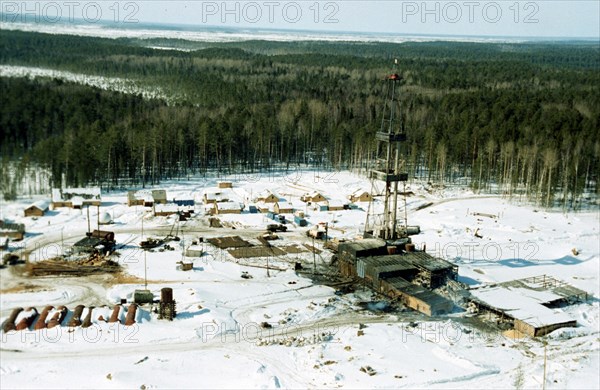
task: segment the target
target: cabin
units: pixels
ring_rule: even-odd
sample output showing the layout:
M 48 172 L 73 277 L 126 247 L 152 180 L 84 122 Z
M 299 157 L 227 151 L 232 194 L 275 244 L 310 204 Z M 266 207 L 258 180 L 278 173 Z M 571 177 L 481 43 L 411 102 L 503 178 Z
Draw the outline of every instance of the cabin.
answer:
M 276 202 L 273 208 L 273 211 L 278 214 L 291 214 L 295 211 L 291 203 L 283 201 L 279 201 L 277 202 Z
M 231 189 L 227 188 L 223 189 L 217 188 L 206 188 L 203 193 L 203 200 L 204 204 L 213 203 L 228 202 L 236 198 L 235 194 L 233 193 Z
M 269 211 L 273 211 L 272 209 L 273 205 L 272 203 L 258 202 L 255 204 L 257 211 L 260 213 L 268 213 Z
M 348 196 L 348 199 L 352 202 L 369 202 L 373 200 L 373 198 L 371 194 L 367 191 L 359 189 L 358 189 Z
M 230 181 L 221 181 L 217 183 L 217 187 L 220 189 L 229 189 L 233 188 L 233 183 Z
M 25 224 L 10 223 L 0 220 L 0 237 L 10 238 L 14 241 L 19 241 L 23 239 L 25 235 Z
M 328 200 L 322 194 L 316 191 L 315 191 L 311 193 L 307 193 L 301 196 L 300 200 L 307 203 L 309 202 L 313 203 L 318 202 L 325 202 Z
M 216 203 L 208 203 L 203 206 L 204 214 L 207 215 L 215 215 L 216 213 Z
M 329 211 L 339 211 L 347 209 L 346 202 L 345 202 L 341 200 L 333 199 L 332 199 L 327 202 L 328 210 Z
M 280 198 L 270 191 L 268 190 L 264 190 L 266 191 L 261 192 L 256 199 L 256 202 L 271 203 L 276 203 L 280 201 Z
M 51 203 L 53 208 L 62 207 L 67 207 L 76 209 L 80 209 L 86 206 L 101 206 L 101 191 L 99 187 L 93 187 L 91 188 L 78 188 L 52 189 L 52 198 Z
M 175 204 L 161 204 L 154 206 L 154 216 L 168 216 L 179 213 L 179 206 Z
M 220 202 L 215 204 L 215 213 L 218 214 L 241 214 L 241 213 L 243 209 L 243 205 L 238 202 L 230 201 L 232 202 Z
M 32 204 L 26 208 L 25 208 L 24 212 L 24 216 L 27 217 L 40 217 L 44 215 L 46 211 L 48 211 L 50 203 L 49 201 L 45 200 L 41 200 Z
M 151 207 L 157 204 L 167 204 L 167 195 L 166 190 L 156 189 L 158 190 L 136 190 L 128 191 L 128 206 L 140 206 Z

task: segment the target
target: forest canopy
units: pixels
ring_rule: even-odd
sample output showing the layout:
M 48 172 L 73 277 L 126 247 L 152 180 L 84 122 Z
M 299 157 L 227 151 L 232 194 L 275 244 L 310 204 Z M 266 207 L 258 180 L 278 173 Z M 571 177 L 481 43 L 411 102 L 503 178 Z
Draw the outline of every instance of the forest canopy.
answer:
M 442 183 L 464 180 L 475 189 L 494 187 L 507 194 L 522 194 L 549 205 L 557 200 L 570 207 L 585 192 L 599 193 L 598 176 L 600 169 L 600 49 L 596 43 L 481 43 L 439 42 L 408 43 L 266 42 L 204 43 L 170 40 L 108 39 L 0 30 L 0 65 L 35 67 L 132 80 L 137 84 L 162 91 L 166 99 L 151 99 L 48 78 L 0 78 L 0 149 L 3 171 L 12 160 L 49 168 L 54 184 L 80 185 L 99 184 L 107 187 L 158 182 L 163 179 L 212 170 L 246 172 L 307 164 L 337 169 L 367 169 L 375 154 L 375 133 L 381 126 L 386 76 L 395 71 L 402 76 L 398 99 L 398 130 L 407 133 L 406 161 L 410 176 Z M 157 50 L 145 46 L 177 47 L 188 50 Z M 2 179 L 4 193 L 11 184 Z M 394 57 L 399 59 L 397 69 L 392 69 Z

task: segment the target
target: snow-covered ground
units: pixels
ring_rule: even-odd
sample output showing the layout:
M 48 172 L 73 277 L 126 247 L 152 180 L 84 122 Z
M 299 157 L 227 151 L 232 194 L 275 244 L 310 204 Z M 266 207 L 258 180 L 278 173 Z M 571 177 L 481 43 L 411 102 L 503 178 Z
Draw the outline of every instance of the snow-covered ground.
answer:
M 153 217 L 149 208 L 126 206 L 126 192 L 104 193 L 100 213 L 109 212 L 115 223 L 105 228 L 116 232 L 120 263 L 132 277 L 130 281 L 112 282 L 110 277 L 97 276 L 82 278 L 25 278 L 12 268 L 0 269 L 0 320 L 7 318 L 14 307 L 67 305 L 72 311 L 77 304 L 105 306 L 105 317 L 121 298 L 131 300 L 134 290 L 141 288 L 146 267 L 149 288 L 158 297 L 162 287 L 172 287 L 178 314 L 173 322 L 162 321 L 146 309 L 138 311 L 136 325 L 129 327 L 97 321 L 88 329 L 61 327 L 47 330 L 2 333 L 0 348 L 0 382 L 2 388 L 258 388 L 400 388 L 541 388 L 546 354 L 546 388 L 600 388 L 599 327 L 600 216 L 598 209 L 574 214 L 540 209 L 493 196 L 477 195 L 462 189 L 435 189 L 421 183 L 412 183 L 406 188 L 415 194 L 407 198 L 408 225 L 420 225 L 422 233 L 412 237 L 417 246 L 459 265 L 460 280 L 470 285 L 548 274 L 594 295 L 590 301 L 562 309 L 565 314 L 578 321 L 578 327 L 558 330 L 543 338 L 511 340 L 496 330 L 485 331 L 461 312 L 446 318 L 428 318 L 412 312 L 379 313 L 365 310 L 358 304 L 378 299 L 362 289 L 339 297 L 333 288 L 315 284 L 292 269 L 297 260 L 311 271 L 314 257 L 310 251 L 271 259 L 268 277 L 264 258 L 236 261 L 226 253 L 206 245 L 207 255 L 184 259 L 183 250 L 195 239 L 238 235 L 253 242 L 270 221 L 262 214 L 221 215 L 225 228 L 209 228 L 200 205 L 196 217 L 179 224 L 180 242 L 171 242 L 173 251 L 143 253 L 139 248 L 143 218 L 144 236 L 164 237 L 175 223 L 172 217 Z M 303 233 L 314 224 L 328 222 L 331 237 L 352 239 L 363 230 L 368 204 L 362 202 L 356 210 L 321 212 L 308 207 L 298 198 L 305 193 L 317 190 L 330 199 L 343 199 L 358 188 L 371 189 L 365 177 L 347 172 L 299 171 L 287 174 L 195 178 L 163 184 L 169 199 L 193 199 L 220 180 L 232 179 L 238 200 L 246 203 L 267 188 L 306 213 L 309 227 L 291 225 L 273 245 L 312 244 Z M 0 204 L 0 218 L 26 224 L 28 234 L 22 243 L 11 243 L 11 248 L 29 254 L 30 262 L 53 256 L 83 236 L 88 224 L 85 210 L 56 209 L 39 218 L 23 217 L 22 210 L 41 196 Z M 327 272 L 331 254 L 325 251 L 315 258 L 319 272 Z M 192 271 L 181 271 L 176 267 L 182 259 L 194 261 Z M 92 206 L 89 218 L 94 229 L 97 210 Z M 242 272 L 248 272 L 252 279 L 241 279 Z M 273 328 L 260 327 L 267 321 Z
M 131 94 L 139 94 L 148 99 L 159 99 L 170 100 L 165 93 L 163 93 L 160 87 L 144 87 L 132 80 L 120 78 L 89 75 L 84 74 L 45 68 L 7 65 L 0 65 L 0 77 L 25 77 L 31 79 L 42 77 L 57 79 L 95 87 L 102 89 Z
M 0 29 L 38 32 L 50 34 L 61 34 L 110 38 L 135 38 L 142 39 L 165 38 L 183 40 L 195 42 L 231 42 L 257 40 L 279 41 L 283 42 L 302 41 L 362 42 L 391 42 L 396 43 L 411 42 L 448 41 L 471 42 L 521 42 L 525 39 L 510 37 L 485 37 L 414 35 L 358 33 L 326 32 L 316 32 L 296 30 L 281 30 L 232 28 L 222 29 L 215 28 L 191 29 L 187 26 L 164 26 L 156 25 L 143 28 L 135 24 L 116 24 L 108 22 L 102 23 L 48 23 L 22 22 L 9 16 L 0 23 Z M 166 47 L 162 46 L 152 48 L 163 49 L 182 50 L 177 47 Z

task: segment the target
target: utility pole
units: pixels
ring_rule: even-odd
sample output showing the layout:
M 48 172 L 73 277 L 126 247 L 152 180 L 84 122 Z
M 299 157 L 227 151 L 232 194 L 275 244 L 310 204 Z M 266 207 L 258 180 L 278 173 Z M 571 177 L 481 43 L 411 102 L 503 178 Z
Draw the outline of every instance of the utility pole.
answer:
M 87 217 L 88 229 L 88 233 L 90 233 L 91 232 L 90 223 L 89 204 L 87 207 Z
M 144 289 L 147 290 L 147 271 L 146 254 L 146 250 L 144 250 Z
M 546 386 L 546 381 L 547 363 L 547 342 L 544 342 L 544 358 L 543 375 L 542 390 L 545 390 Z
M 317 274 L 316 273 L 316 256 L 315 239 L 313 234 L 312 238 L 312 242 L 313 262 L 313 275 Z

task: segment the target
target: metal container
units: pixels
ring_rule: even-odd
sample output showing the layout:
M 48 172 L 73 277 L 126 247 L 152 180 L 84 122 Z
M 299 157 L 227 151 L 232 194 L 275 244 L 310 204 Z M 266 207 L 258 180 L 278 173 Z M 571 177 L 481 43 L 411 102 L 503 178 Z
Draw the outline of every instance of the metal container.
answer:
M 161 289 L 161 302 L 167 303 L 173 301 L 173 292 L 172 288 L 166 287 Z

